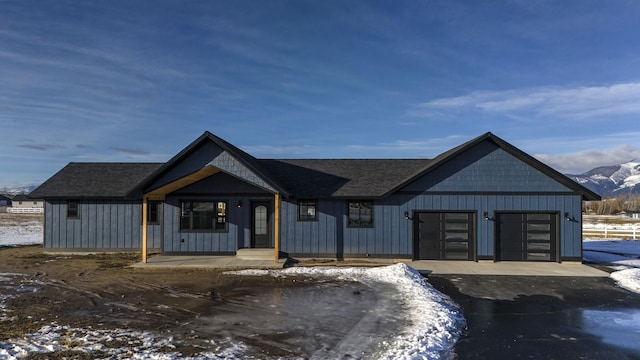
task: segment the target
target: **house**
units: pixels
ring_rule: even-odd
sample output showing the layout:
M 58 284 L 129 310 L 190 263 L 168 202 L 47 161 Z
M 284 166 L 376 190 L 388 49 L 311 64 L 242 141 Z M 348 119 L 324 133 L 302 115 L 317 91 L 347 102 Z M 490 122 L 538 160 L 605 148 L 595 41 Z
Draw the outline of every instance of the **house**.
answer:
M 11 198 L 2 194 L 0 194 L 0 207 L 5 208 L 3 207 L 11 206 Z
M 40 213 L 44 212 L 44 200 L 42 199 L 34 198 L 26 194 L 18 194 L 13 197 L 11 205 L 7 210 L 12 213 Z
M 600 200 L 599 196 L 491 133 L 487 133 L 431 159 L 258 159 L 211 133 L 206 132 L 166 163 L 70 163 L 31 193 L 45 200 L 45 221 L 44 244 L 46 251 L 142 251 L 144 262 L 150 249 L 169 255 L 188 255 L 201 254 L 234 255 L 241 249 L 272 249 L 275 258 L 280 251 L 296 257 L 421 259 L 515 261 L 582 261 L 581 204 L 583 200 Z
M 617 215 L 626 217 L 632 219 L 640 219 L 640 211 L 636 211 L 628 210 L 626 211 L 622 211 L 616 214 Z

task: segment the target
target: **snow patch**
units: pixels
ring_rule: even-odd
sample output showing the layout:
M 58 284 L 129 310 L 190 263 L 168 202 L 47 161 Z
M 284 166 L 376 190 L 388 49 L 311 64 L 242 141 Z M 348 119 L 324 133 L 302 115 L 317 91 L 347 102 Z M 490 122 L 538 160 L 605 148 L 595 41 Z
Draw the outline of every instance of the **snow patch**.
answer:
M 0 226 L 0 246 L 28 245 L 37 244 L 43 244 L 43 228 L 42 224 L 36 221 L 34 221 L 18 226 Z
M 13 339 L 0 344 L 0 358 L 11 359 L 25 358 L 36 353 L 48 353 L 65 350 L 86 353 L 98 353 L 107 358 L 116 359 L 241 359 L 245 348 L 243 344 L 227 344 L 218 352 L 204 352 L 196 357 L 183 357 L 180 353 L 175 351 L 172 338 L 158 338 L 150 332 L 115 329 L 102 330 L 87 328 L 74 328 L 53 323 L 42 327 L 36 332 L 19 339 Z M 126 347 L 113 347 L 109 344 L 127 344 Z
M 232 274 L 250 276 L 270 276 L 279 277 L 294 276 L 329 277 L 341 280 L 362 282 L 374 287 L 376 282 L 391 284 L 398 289 L 398 309 L 404 308 L 410 324 L 402 334 L 398 334 L 395 338 L 389 339 L 382 353 L 375 357 L 382 359 L 439 359 L 451 356 L 453 348 L 465 325 L 465 321 L 457 305 L 452 302 L 450 298 L 434 289 L 417 271 L 405 264 L 396 264 L 391 266 L 371 268 L 353 267 L 349 268 L 327 267 L 294 267 L 282 270 L 247 270 L 226 272 Z
M 640 293 L 640 268 L 630 268 L 615 272 L 610 275 L 620 286 L 636 293 Z
M 585 240 L 583 243 L 583 256 L 584 260 L 589 262 L 607 265 L 613 269 L 618 271 L 611 273 L 610 277 L 616 281 L 620 286 L 636 293 L 640 293 L 640 240 Z

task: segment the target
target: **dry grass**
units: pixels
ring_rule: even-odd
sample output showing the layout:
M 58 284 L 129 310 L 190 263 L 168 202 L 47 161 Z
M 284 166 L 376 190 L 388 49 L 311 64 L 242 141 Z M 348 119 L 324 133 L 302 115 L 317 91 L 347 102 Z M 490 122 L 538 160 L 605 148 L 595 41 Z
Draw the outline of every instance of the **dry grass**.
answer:
M 44 214 L 24 214 L 4 213 L 0 213 L 0 226 L 16 226 L 31 225 L 35 223 L 44 224 Z
M 583 215 L 583 223 L 595 223 L 618 224 L 640 224 L 640 219 L 632 219 L 628 217 L 624 216 L 610 215 Z

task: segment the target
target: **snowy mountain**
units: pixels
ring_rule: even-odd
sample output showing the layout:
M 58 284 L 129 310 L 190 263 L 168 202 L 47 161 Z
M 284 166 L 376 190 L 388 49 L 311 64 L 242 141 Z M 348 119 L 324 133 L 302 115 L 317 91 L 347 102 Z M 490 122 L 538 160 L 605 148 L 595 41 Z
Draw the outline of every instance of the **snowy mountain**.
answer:
M 0 193 L 5 194 L 13 195 L 20 194 L 27 194 L 34 190 L 37 186 L 33 185 L 29 185 L 31 186 L 0 186 Z
M 618 165 L 598 167 L 580 175 L 575 175 L 567 174 L 567 176 L 586 187 L 604 197 L 607 197 L 632 194 L 636 195 L 640 194 L 640 162 L 634 161 L 629 162 Z

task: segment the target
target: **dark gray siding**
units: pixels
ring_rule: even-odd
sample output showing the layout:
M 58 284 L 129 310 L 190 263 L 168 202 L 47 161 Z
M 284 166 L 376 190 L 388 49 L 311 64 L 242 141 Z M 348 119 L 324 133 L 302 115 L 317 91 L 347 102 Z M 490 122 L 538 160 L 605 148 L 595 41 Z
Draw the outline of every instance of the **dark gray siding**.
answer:
M 219 173 L 177 191 L 168 196 L 163 208 L 164 212 L 163 217 L 163 253 L 195 253 L 199 252 L 212 253 L 234 253 L 239 248 L 250 247 L 251 201 L 273 201 L 273 195 L 258 187 L 245 182 L 225 173 Z M 183 200 L 205 201 L 209 200 L 226 201 L 228 206 L 227 210 L 228 232 L 181 232 L 179 228 L 180 204 Z M 242 208 L 237 207 L 238 201 L 242 201 Z
M 212 194 L 201 196 L 172 196 L 168 197 L 163 207 L 163 253 L 193 253 L 230 254 L 235 253 L 238 248 L 250 247 L 251 201 L 266 201 L 273 202 L 273 196 L 255 195 L 234 195 Z M 227 212 L 228 232 L 183 232 L 179 230 L 180 204 L 183 200 L 207 201 L 205 200 L 226 201 L 228 205 Z M 236 207 L 238 201 L 242 201 L 242 208 Z M 271 230 L 273 236 L 273 226 Z M 273 213 L 273 204 L 271 210 Z
M 223 152 L 223 150 L 212 142 L 207 142 L 195 149 L 192 154 L 183 161 L 177 164 L 153 183 L 148 186 L 149 189 L 155 189 L 170 183 L 202 169 L 214 158 Z
M 103 250 L 139 250 L 141 246 L 141 203 L 133 201 L 92 200 L 79 202 L 80 217 L 76 219 L 67 219 L 67 201 L 47 201 L 45 205 L 45 216 L 44 247 L 49 250 L 76 250 L 80 251 Z M 149 247 L 159 247 L 159 242 L 149 243 Z
M 374 228 L 347 228 L 346 223 L 346 200 L 322 200 L 318 202 L 318 221 L 297 221 L 297 203 L 293 201 L 282 201 L 282 227 L 281 250 L 301 256 L 305 255 L 348 256 L 382 256 L 413 257 L 413 222 L 404 218 L 405 211 L 412 215 L 414 211 L 468 211 L 476 213 L 477 255 L 483 258 L 493 258 L 495 222 L 483 220 L 483 214 L 486 210 L 492 218 L 496 211 L 549 212 L 559 214 L 559 223 L 560 254 L 562 258 L 581 257 L 581 223 L 577 221 L 564 221 L 563 214 L 567 212 L 579 220 L 581 208 L 581 195 L 420 195 L 396 194 L 385 199 L 374 202 Z
M 177 163 L 157 180 L 152 184 L 148 186 L 148 189 L 155 189 L 170 183 L 202 169 L 207 166 L 211 166 L 221 170 L 226 173 L 238 178 L 244 179 L 248 183 L 269 191 L 275 193 L 274 189 L 256 174 L 231 155 L 212 142 L 207 142 L 194 149 L 192 154 L 180 162 Z
M 214 158 L 209 164 L 209 165 L 217 168 L 236 177 L 243 179 L 249 183 L 268 190 L 274 193 L 277 191 L 274 188 L 232 156 L 225 151 Z
M 487 142 L 483 142 L 420 179 L 418 179 L 405 187 L 402 191 L 415 192 L 504 192 L 573 192 L 568 188 L 493 144 Z
M 389 200 L 392 204 L 394 200 L 401 202 L 401 208 L 410 212 L 414 211 L 476 211 L 477 255 L 481 257 L 494 257 L 494 246 L 495 224 L 492 220 L 483 220 L 483 213 L 487 211 L 491 219 L 495 217 L 494 213 L 498 211 L 545 212 L 559 213 L 559 233 L 561 257 L 568 258 L 581 256 L 581 223 L 577 221 L 564 221 L 563 214 L 567 212 L 579 220 L 581 212 L 581 195 L 442 195 L 420 195 L 407 201 L 403 195 L 394 195 Z
M 297 216 L 297 203 L 295 200 L 291 201 L 283 200 L 281 203 L 281 239 L 280 246 L 281 250 L 293 254 L 323 255 L 333 257 L 337 256 L 338 250 L 338 244 L 342 244 L 344 240 L 342 226 L 346 203 L 342 200 L 324 200 L 318 201 L 317 213 L 318 221 L 298 221 Z

